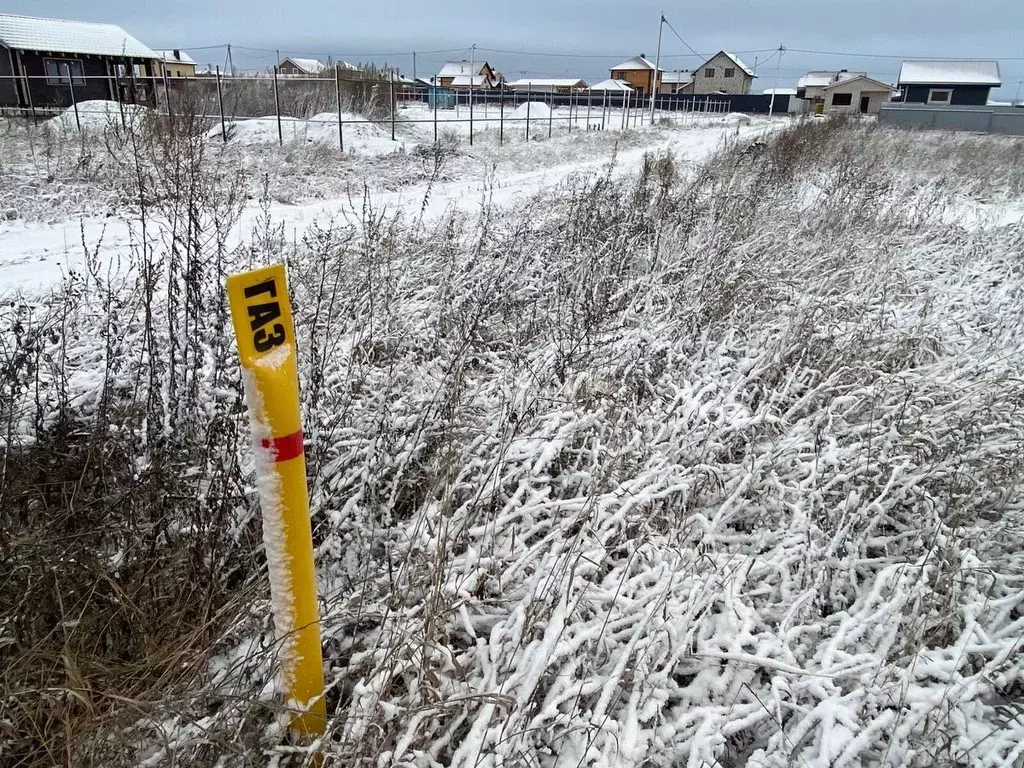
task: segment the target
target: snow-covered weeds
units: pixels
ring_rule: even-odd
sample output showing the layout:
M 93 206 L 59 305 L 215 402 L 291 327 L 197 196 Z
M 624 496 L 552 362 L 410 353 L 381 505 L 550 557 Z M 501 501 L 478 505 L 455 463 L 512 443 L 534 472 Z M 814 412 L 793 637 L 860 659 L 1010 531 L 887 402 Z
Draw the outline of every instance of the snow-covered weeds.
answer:
M 149 216 L 190 222 L 164 249 L 146 247 L 116 281 L 73 281 L 48 301 L 5 308 L 0 409 L 6 429 L 0 548 L 13 576 L 0 591 L 0 754 L 33 763 L 206 764 L 299 763 L 310 752 L 286 744 L 274 681 L 276 664 L 238 370 L 230 351 L 221 284 L 226 271 L 287 257 L 298 330 L 312 505 L 321 585 L 330 732 L 318 747 L 328 764 L 390 766 L 1014 765 L 1024 752 L 1024 585 L 1021 496 L 1024 441 L 1020 259 L 1024 227 L 964 213 L 965 200 L 997 207 L 1020 195 L 1020 170 L 986 158 L 1020 156 L 1022 143 L 1004 139 L 949 139 L 940 155 L 914 136 L 841 123 L 807 123 L 769 140 L 729 148 L 692 173 L 667 156 L 650 156 L 638 177 L 585 176 L 525 204 L 425 223 L 417 211 L 386 215 L 364 202 L 359 225 L 323 222 L 292 242 L 268 218 L 241 250 L 225 252 L 217 235 L 234 216 L 234 200 L 217 178 L 197 185 L 210 202 L 192 207 L 190 193 L 144 194 L 155 180 L 139 178 Z

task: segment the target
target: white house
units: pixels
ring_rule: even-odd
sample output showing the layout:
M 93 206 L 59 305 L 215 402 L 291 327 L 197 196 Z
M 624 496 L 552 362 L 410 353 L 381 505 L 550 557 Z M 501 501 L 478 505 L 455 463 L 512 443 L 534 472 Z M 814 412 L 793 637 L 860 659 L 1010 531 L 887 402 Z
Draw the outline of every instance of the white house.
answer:
M 508 88 L 516 91 L 540 93 L 568 94 L 573 92 L 587 89 L 588 85 L 583 79 L 575 78 L 525 78 L 507 83 Z
M 844 69 L 836 71 L 811 71 L 799 79 L 797 86 L 796 100 L 800 100 L 800 113 L 813 112 L 819 114 L 825 114 L 825 88 L 844 80 L 867 76 L 867 72 L 852 72 Z
M 824 109 L 826 114 L 844 113 L 851 114 L 879 114 L 882 104 L 890 101 L 894 93 L 893 86 L 863 75 L 851 78 L 847 78 L 824 87 Z
M 672 71 L 663 71 L 659 77 L 659 88 L 658 92 L 661 94 L 675 94 L 693 83 L 694 73 L 689 70 L 676 70 Z
M 591 86 L 590 90 L 596 92 L 627 93 L 631 93 L 635 90 L 625 82 L 621 80 L 613 79 L 607 79 Z

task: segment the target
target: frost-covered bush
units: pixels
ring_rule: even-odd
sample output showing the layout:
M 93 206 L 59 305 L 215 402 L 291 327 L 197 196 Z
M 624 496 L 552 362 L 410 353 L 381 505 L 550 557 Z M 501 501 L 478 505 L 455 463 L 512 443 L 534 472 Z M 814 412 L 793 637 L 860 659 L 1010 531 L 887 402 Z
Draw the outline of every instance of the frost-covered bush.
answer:
M 778 137 L 731 148 L 696 170 L 652 154 L 637 177 L 589 176 L 521 204 L 433 221 L 381 212 L 366 197 L 359 225 L 319 224 L 295 241 L 265 218 L 240 252 L 200 248 L 183 271 L 160 249 L 142 254 L 123 283 L 86 287 L 6 316 L 1 408 L 12 458 L 51 455 L 54 435 L 75 435 L 155 482 L 183 505 L 180 513 L 163 497 L 148 547 L 171 552 L 182 537 L 244 564 L 218 581 L 229 594 L 187 672 L 99 706 L 69 694 L 58 702 L 76 737 L 59 754 L 111 764 L 299 763 L 304 751 L 286 744 L 274 684 L 274 641 L 254 537 L 259 522 L 237 377 L 226 332 L 220 288 L 224 272 L 287 256 L 299 339 L 307 453 L 321 586 L 330 731 L 320 747 L 328 764 L 385 766 L 1008 765 L 1022 755 L 1022 469 L 1021 226 L 975 215 L 969 196 L 990 188 L 989 201 L 1008 198 L 1016 171 L 989 168 L 974 156 L 980 146 L 1007 157 L 1020 149 L 1013 140 L 954 142 L 927 160 L 935 184 L 926 179 L 912 136 L 853 125 L 808 123 Z M 22 683 L 0 719 L 22 722 L 42 693 Z M 92 543 L 112 564 L 95 579 L 116 584 L 119 547 L 102 538 Z M 5 474 L 3 505 L 40 511 Z M 186 511 L 215 503 L 218 526 L 195 527 Z M 0 664 L 13 670 L 27 649 L 0 642 Z M 23 621 L 31 607 L 4 603 L 4 622 Z M 107 505 L 132 482 L 112 475 Z M 228 222 L 233 200 L 208 190 Z M 62 660 L 50 667 L 71 681 L 79 668 Z M 199 227 L 215 246 L 220 226 L 208 220 Z

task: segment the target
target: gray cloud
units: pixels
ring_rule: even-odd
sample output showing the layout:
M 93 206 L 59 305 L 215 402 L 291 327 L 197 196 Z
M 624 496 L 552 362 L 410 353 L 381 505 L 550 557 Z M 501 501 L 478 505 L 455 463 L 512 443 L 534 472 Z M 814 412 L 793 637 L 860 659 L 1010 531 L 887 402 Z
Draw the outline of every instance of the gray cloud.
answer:
M 533 0 L 485 4 L 469 0 L 452 0 L 431 4 L 401 0 L 373 3 L 339 3 L 335 0 L 250 0 L 229 4 L 195 0 L 143 4 L 135 0 L 92 0 L 86 8 L 77 0 L 7 0 L 7 12 L 118 23 L 152 47 L 178 47 L 192 51 L 199 61 L 224 64 L 225 48 L 196 49 L 232 43 L 234 64 L 243 68 L 261 68 L 274 62 L 276 48 L 288 53 L 327 54 L 391 64 L 411 73 L 413 50 L 425 52 L 417 57 L 418 74 L 433 72 L 446 56 L 469 56 L 469 46 L 476 41 L 483 56 L 507 74 L 604 76 L 618 58 L 643 52 L 654 57 L 659 13 L 661 9 L 683 39 L 699 53 L 712 53 L 722 48 L 740 52 L 750 66 L 770 54 L 757 52 L 784 44 L 791 50 L 781 59 L 780 86 L 792 85 L 801 74 L 812 68 L 862 69 L 886 81 L 894 81 L 903 56 L 1000 57 L 1004 84 L 997 97 L 1012 98 L 1024 77 L 1024 49 L 1019 40 L 1024 22 L 1024 4 L 1018 0 L 774 0 L 737 0 L 731 4 L 709 3 L 666 4 L 648 0 Z M 701 62 L 667 29 L 662 49 L 666 68 L 688 68 Z M 773 86 L 778 61 L 758 68 L 758 89 Z M 804 51 L 883 55 L 891 58 L 808 53 Z M 496 51 L 530 51 L 530 56 Z M 456 48 L 452 53 L 425 53 Z

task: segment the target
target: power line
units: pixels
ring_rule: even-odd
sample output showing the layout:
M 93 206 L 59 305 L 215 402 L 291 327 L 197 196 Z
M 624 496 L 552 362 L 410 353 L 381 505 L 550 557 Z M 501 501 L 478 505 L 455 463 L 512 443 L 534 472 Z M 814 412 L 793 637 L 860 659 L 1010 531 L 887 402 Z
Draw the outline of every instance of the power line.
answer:
M 888 59 L 934 61 L 948 61 L 951 57 L 918 56 L 914 55 L 892 55 L 827 51 L 809 50 L 805 49 L 787 48 L 789 52 L 818 55 Z M 985 58 L 959 58 L 955 60 L 964 61 L 989 61 L 993 60 L 1006 61 L 1024 61 L 1024 57 L 993 56 Z
M 664 22 L 669 28 L 680 42 L 682 42 L 685 47 L 690 50 L 693 55 L 699 57 L 704 56 L 695 51 L 679 34 L 668 20 L 663 15 L 662 18 Z

